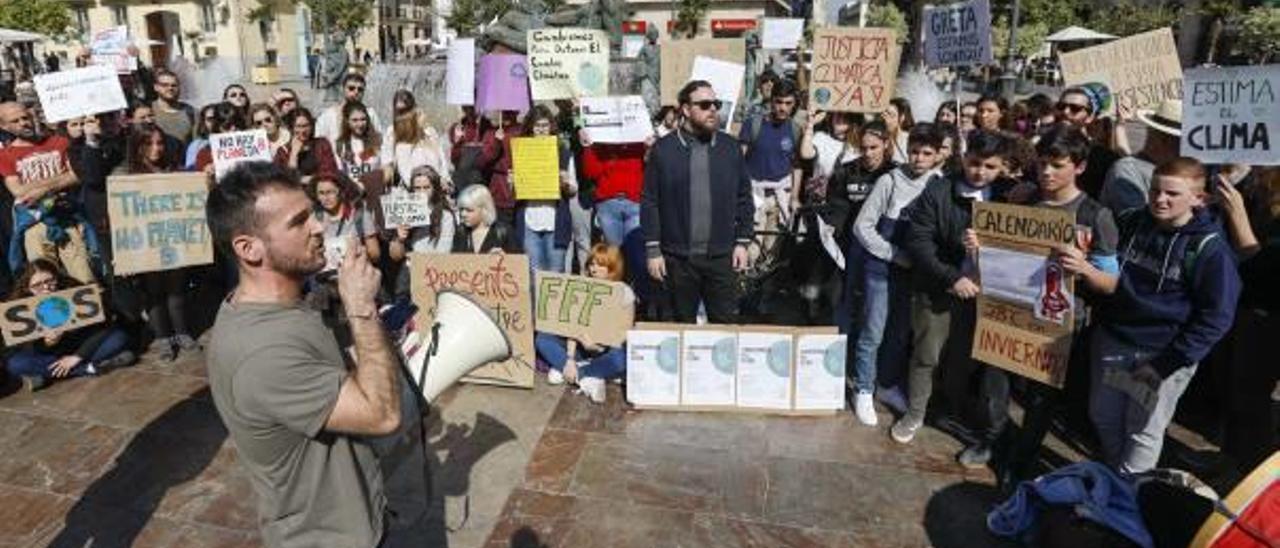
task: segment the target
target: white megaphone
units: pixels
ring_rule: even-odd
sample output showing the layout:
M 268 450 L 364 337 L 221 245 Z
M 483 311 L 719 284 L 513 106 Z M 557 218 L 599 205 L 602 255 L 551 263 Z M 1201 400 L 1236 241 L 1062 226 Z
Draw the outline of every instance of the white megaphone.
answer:
M 510 357 L 512 349 L 505 333 L 483 308 L 468 297 L 456 292 L 445 290 L 436 295 L 436 314 L 422 340 L 426 342 L 409 358 L 407 367 L 423 398 L 429 403 L 461 378 L 479 366 Z

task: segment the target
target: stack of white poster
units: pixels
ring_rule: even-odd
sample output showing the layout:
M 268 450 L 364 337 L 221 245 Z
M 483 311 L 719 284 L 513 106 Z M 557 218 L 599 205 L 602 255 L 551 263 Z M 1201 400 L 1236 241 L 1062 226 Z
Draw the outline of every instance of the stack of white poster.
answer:
M 671 406 L 678 405 L 680 401 L 680 379 L 679 372 L 680 330 L 631 330 L 627 336 L 627 400 L 635 405 L 654 406 Z
M 683 338 L 683 357 L 681 393 L 681 401 L 686 405 L 733 406 L 736 401 L 737 335 L 734 331 L 714 330 L 690 330 L 685 331 Z
M 843 409 L 846 372 L 846 335 L 816 332 L 812 333 L 800 332 L 796 338 L 795 399 L 794 409 L 799 410 Z

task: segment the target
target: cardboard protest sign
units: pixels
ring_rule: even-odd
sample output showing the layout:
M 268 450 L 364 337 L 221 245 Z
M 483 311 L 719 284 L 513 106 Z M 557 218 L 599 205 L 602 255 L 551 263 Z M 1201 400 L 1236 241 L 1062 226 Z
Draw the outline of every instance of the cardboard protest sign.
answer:
M 93 33 L 90 39 L 90 49 L 91 63 L 97 65 L 105 65 L 114 68 L 118 73 L 127 74 L 137 69 L 138 61 L 137 57 L 128 53 L 129 42 L 127 24 L 103 29 Z
M 626 340 L 626 331 L 632 326 L 634 314 L 634 297 L 629 297 L 626 284 L 588 277 L 539 271 L 536 278 L 534 313 L 536 327 L 539 331 L 616 347 Z
M 534 100 L 570 99 L 581 97 L 598 97 L 608 95 L 609 63 L 609 39 L 606 31 L 577 28 L 547 28 L 528 30 L 527 35 L 530 89 Z
M 486 309 L 506 334 L 512 346 L 512 356 L 506 360 L 481 366 L 461 380 L 465 382 L 532 388 L 536 356 L 533 343 L 534 326 L 531 308 L 528 259 L 523 255 L 501 254 L 468 254 L 424 255 L 414 253 L 409 261 L 412 300 L 419 308 L 415 321 L 419 329 L 426 330 L 437 321 L 446 322 L 449 318 L 435 318 L 436 296 L 439 291 L 448 289 L 464 294 Z
M 681 400 L 682 405 L 707 406 L 733 406 L 737 402 L 736 387 L 738 352 L 738 332 L 731 326 L 686 326 L 682 339 L 681 358 Z
M 647 107 L 642 97 L 633 95 L 617 97 L 585 97 L 580 100 L 580 109 L 583 126 L 593 143 L 629 143 L 642 142 L 654 134 L 654 130 Z
M 34 76 L 34 85 L 47 122 L 54 123 L 104 112 L 123 110 L 127 108 L 127 103 L 116 72 L 113 68 L 103 65 L 91 65 L 86 67 L 38 75 Z
M 741 65 L 745 63 L 745 42 L 741 39 L 733 39 L 703 39 L 663 41 L 660 48 L 660 69 L 661 101 L 663 105 L 676 105 L 679 90 L 689 81 L 694 61 L 698 55 Z M 736 101 L 737 97 L 718 97 L 722 100 Z
M 114 271 L 117 276 L 173 269 L 213 263 L 213 246 L 206 222 L 205 205 L 207 194 L 207 176 L 202 173 L 169 173 L 163 174 L 120 176 L 109 177 L 107 183 L 108 216 L 110 221 Z
M 475 101 L 475 38 L 457 38 L 449 46 L 447 56 L 446 81 L 446 103 L 452 105 L 472 105 Z
M 812 108 L 828 111 L 878 113 L 884 110 L 893 96 L 901 50 L 896 40 L 896 34 L 892 29 L 872 28 L 823 27 L 815 30 L 809 103 Z
M 990 64 L 994 61 L 991 43 L 991 14 L 988 0 L 972 0 L 968 2 L 937 6 L 925 6 L 923 18 L 925 22 L 924 52 L 925 64 L 930 67 L 969 66 Z
M 215 171 L 215 178 L 220 179 L 236 165 L 240 163 L 252 161 L 262 161 L 271 162 L 273 158 L 270 141 L 265 130 L 261 129 L 214 134 L 209 138 Z
M 384 229 L 391 230 L 404 226 L 412 228 L 430 225 L 431 207 L 426 193 L 413 193 L 401 191 L 394 191 L 380 197 L 384 221 Z
M 1183 74 L 1171 30 L 1163 28 L 1120 39 L 1104 44 L 1060 54 L 1059 58 L 1065 83 L 1069 86 L 1097 82 L 1107 85 L 1114 98 L 1114 108 L 1130 111 L 1152 107 L 1167 99 L 1181 99 L 1183 92 Z
M 95 285 L 86 285 L 51 293 L 0 303 L 0 332 L 6 345 L 11 346 L 53 335 L 100 323 L 105 320 L 104 309 L 99 288 Z
M 672 324 L 639 324 L 627 333 L 627 370 L 626 393 L 627 401 L 634 405 L 651 406 L 674 406 L 680 403 L 681 326 Z
M 847 336 L 838 333 L 832 328 L 802 328 L 796 330 L 794 409 L 801 410 L 843 409 L 845 400 Z
M 1196 158 L 1206 163 L 1236 163 L 1258 165 L 1280 165 L 1280 150 L 1271 141 L 1271 136 L 1280 131 L 1280 102 L 1276 99 L 1280 90 L 1280 65 L 1267 65 L 1192 69 L 1185 73 L 1181 151 L 1182 155 Z
M 1077 245 L 1077 241 L 1090 239 L 1079 235 L 1072 213 L 1061 210 L 985 202 L 974 203 L 973 226 L 982 244 L 978 260 L 982 291 L 977 301 L 978 313 L 971 357 L 1042 383 L 1061 388 L 1065 377 L 1075 323 L 1074 277 L 1066 274 L 1054 256 L 1054 248 L 1060 245 Z
M 522 200 L 555 200 L 560 198 L 560 175 L 558 138 L 554 136 L 541 136 L 537 137 L 520 137 L 512 139 L 511 145 L 512 155 L 512 176 L 514 183 L 516 198 Z
M 526 61 L 524 55 L 489 54 L 481 57 L 476 79 L 475 102 L 476 109 L 481 112 L 508 110 L 526 112 L 530 106 Z
M 733 117 L 742 89 L 746 65 L 728 62 L 709 57 L 697 56 L 694 62 L 691 73 L 691 80 L 704 80 L 710 83 L 717 99 L 722 100 L 722 106 L 717 112 L 720 122 L 720 128 L 727 128 Z
M 761 36 L 761 49 L 796 49 L 803 37 L 805 19 L 800 18 L 770 18 L 766 17 L 763 21 Z

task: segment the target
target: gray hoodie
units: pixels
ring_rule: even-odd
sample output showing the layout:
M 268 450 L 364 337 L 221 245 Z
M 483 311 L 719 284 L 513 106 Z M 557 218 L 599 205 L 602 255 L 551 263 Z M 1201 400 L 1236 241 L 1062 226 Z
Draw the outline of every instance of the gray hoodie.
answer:
M 885 261 L 906 265 L 908 257 L 905 251 L 885 239 L 877 230 L 877 224 L 882 216 L 895 220 L 899 219 L 904 208 L 910 204 L 925 188 L 929 180 L 939 175 L 940 171 L 936 169 L 928 171 L 910 179 L 904 170 L 910 168 L 902 166 L 880 177 L 861 208 L 853 227 L 854 235 L 865 249 L 874 256 Z

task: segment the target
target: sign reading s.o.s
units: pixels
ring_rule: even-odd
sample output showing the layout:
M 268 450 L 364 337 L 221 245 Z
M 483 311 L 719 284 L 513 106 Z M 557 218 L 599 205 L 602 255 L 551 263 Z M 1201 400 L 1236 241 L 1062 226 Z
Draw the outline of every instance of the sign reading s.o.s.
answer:
M 86 285 L 53 293 L 0 303 L 0 328 L 5 344 L 13 345 L 103 322 L 105 317 L 99 288 L 95 285 Z

